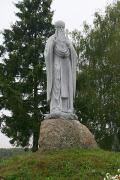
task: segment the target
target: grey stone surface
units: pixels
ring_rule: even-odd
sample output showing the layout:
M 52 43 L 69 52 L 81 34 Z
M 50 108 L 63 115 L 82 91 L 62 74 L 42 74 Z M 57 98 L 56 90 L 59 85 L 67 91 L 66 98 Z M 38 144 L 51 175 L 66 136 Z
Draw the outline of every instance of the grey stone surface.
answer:
M 76 73 L 77 55 L 74 48 L 67 35 L 65 32 L 65 23 L 62 21 L 58 21 L 54 24 L 56 29 L 55 34 L 50 37 L 49 38 L 46 44 L 45 51 L 44 53 L 46 66 L 47 76 L 47 99 L 50 104 L 50 114 L 62 114 L 59 117 L 63 116 L 63 113 L 73 113 L 73 100 L 75 96 L 76 86 Z
M 50 119 L 48 120 L 44 120 L 41 125 L 40 132 L 39 144 L 40 150 L 48 150 L 55 149 L 70 148 L 74 147 L 85 148 L 96 148 L 97 146 L 97 144 L 94 138 L 94 137 L 87 127 L 82 124 L 77 120 L 71 120 L 73 121 L 68 120 L 58 119 Z
M 76 119 L 77 120 L 78 119 L 77 115 L 73 114 L 74 113 L 70 113 L 66 112 L 68 113 L 62 112 L 54 112 L 56 113 L 46 114 L 44 119 L 61 119 L 72 120 Z

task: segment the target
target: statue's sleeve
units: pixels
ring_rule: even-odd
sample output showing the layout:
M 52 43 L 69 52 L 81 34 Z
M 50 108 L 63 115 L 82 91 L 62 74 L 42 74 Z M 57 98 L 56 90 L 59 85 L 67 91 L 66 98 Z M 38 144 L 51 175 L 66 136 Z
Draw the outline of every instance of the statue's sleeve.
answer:
M 71 42 L 69 40 L 69 46 L 71 54 L 71 62 L 72 70 L 73 84 L 73 95 L 75 98 L 76 86 L 76 77 L 77 63 L 78 59 L 77 54 Z
M 54 36 L 50 37 L 47 41 L 44 53 L 46 67 L 47 79 L 47 101 L 50 101 L 52 88 L 53 72 L 52 74 L 53 70 L 53 37 Z

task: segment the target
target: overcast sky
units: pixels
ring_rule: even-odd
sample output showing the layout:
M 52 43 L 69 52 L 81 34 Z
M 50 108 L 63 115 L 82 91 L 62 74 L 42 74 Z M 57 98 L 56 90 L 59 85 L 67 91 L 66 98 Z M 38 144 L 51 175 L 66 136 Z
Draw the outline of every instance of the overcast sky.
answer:
M 54 10 L 54 13 L 53 22 L 60 19 L 66 22 L 66 28 L 70 30 L 76 29 L 80 30 L 83 23 L 83 21 L 85 21 L 90 24 L 92 24 L 93 20 L 94 13 L 97 11 L 104 12 L 105 7 L 110 4 L 114 2 L 114 0 L 53 0 L 52 6 L 52 10 Z M 16 9 L 13 4 L 18 2 L 18 0 L 0 0 L 0 31 L 4 29 L 5 28 L 9 28 L 11 24 L 13 24 L 16 20 L 15 13 L 16 11 Z M 0 148 L 5 147 L 11 147 L 9 143 L 9 139 L 0 133 Z

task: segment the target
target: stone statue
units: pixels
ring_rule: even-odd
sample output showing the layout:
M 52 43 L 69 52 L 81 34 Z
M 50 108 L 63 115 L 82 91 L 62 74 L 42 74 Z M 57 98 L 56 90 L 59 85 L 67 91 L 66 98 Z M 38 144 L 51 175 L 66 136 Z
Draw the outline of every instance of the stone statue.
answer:
M 70 118 L 73 113 L 73 100 L 75 96 L 76 86 L 76 73 L 77 55 L 74 48 L 67 35 L 65 32 L 65 23 L 62 21 L 57 21 L 55 24 L 55 30 L 56 28 L 55 34 L 50 37 L 49 38 L 46 44 L 45 51 L 44 53 L 46 66 L 47 76 L 47 100 L 50 104 L 50 113 L 47 118 L 52 118 L 55 116 L 62 116 Z
M 83 125 L 79 122 L 77 117 L 74 113 L 73 100 L 75 96 L 76 84 L 76 72 L 77 56 L 73 46 L 65 32 L 65 23 L 62 21 L 58 21 L 54 24 L 56 29 L 55 34 L 50 37 L 47 42 L 45 49 L 45 57 L 47 76 L 47 99 L 50 104 L 50 114 L 45 115 L 45 120 L 41 121 L 39 142 L 40 152 L 42 151 L 56 149 L 71 148 L 75 147 L 76 148 L 97 148 L 97 144 L 92 134 L 87 127 Z

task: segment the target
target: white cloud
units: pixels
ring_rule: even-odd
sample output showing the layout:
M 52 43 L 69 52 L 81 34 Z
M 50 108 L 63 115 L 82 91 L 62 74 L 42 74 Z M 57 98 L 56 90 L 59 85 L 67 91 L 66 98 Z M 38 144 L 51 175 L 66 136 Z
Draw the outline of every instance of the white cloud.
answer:
M 54 21 L 61 19 L 65 21 L 68 28 L 69 29 L 79 29 L 84 20 L 88 22 L 88 23 L 92 24 L 93 19 L 94 15 L 95 12 L 99 10 L 104 10 L 107 4 L 109 4 L 113 2 L 113 0 L 53 0 L 52 9 L 55 11 L 54 16 Z
M 0 132 L 0 148 L 12 148 L 13 147 L 9 142 L 9 138 L 5 136 L 5 135 Z

